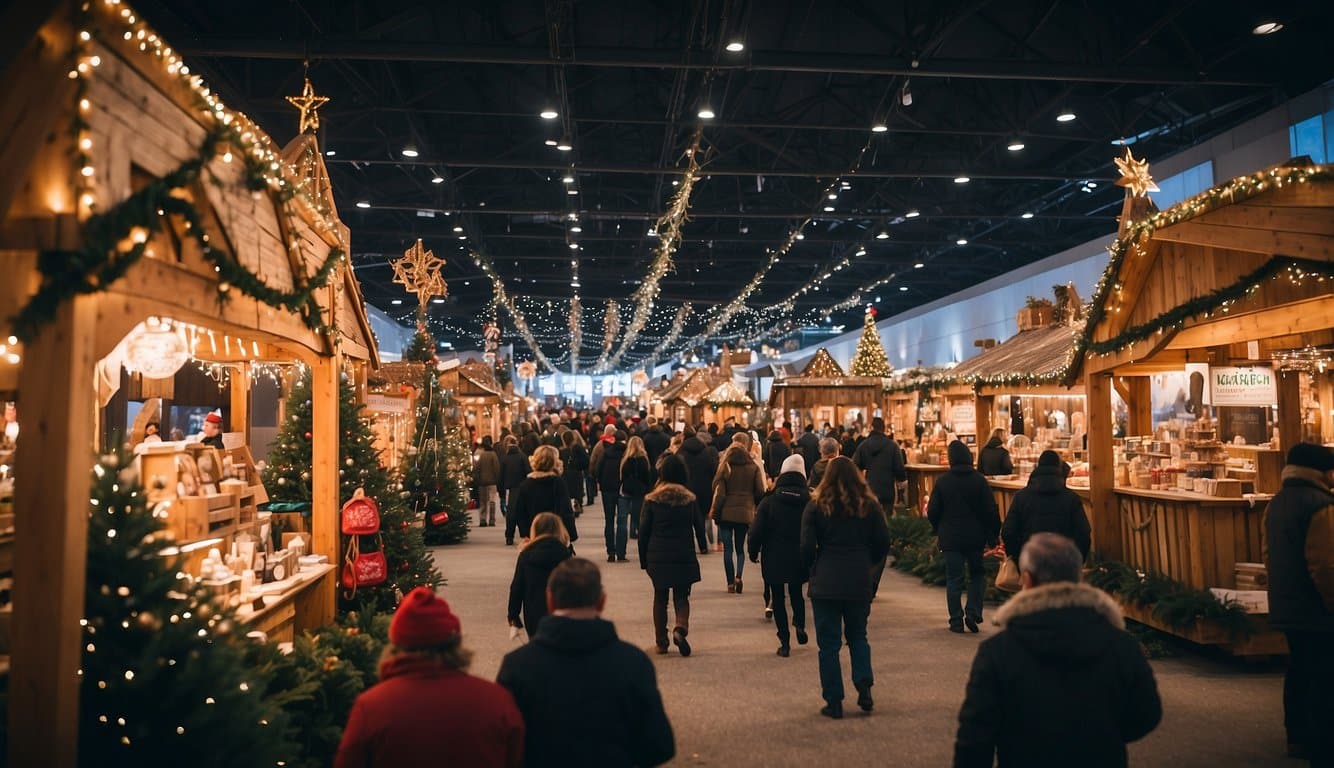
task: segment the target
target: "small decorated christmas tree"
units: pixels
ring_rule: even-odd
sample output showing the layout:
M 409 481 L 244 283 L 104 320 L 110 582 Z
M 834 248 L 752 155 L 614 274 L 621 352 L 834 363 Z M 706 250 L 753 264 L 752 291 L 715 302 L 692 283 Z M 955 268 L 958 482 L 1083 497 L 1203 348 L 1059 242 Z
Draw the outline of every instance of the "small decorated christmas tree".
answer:
M 409 344 L 402 353 L 402 361 L 407 362 L 436 363 L 435 342 L 424 324 L 418 324 L 416 333 Z
M 393 611 L 402 596 L 417 586 L 437 586 L 442 580 L 424 546 L 421 527 L 412 525 L 412 513 L 403 500 L 403 487 L 380 462 L 369 427 L 359 414 L 361 407 L 350 379 L 343 375 L 339 395 L 340 449 L 340 504 L 345 504 L 359 488 L 376 501 L 379 509 L 384 550 L 389 572 L 389 580 L 377 586 L 357 589 L 352 598 L 341 592 L 341 608 L 348 609 L 362 608 L 384 612 Z M 312 436 L 311 376 L 305 370 L 294 383 L 286 401 L 285 416 L 270 453 L 264 476 L 265 487 L 274 502 L 309 502 L 311 498 Z M 363 537 L 360 550 L 368 551 L 376 547 L 374 537 Z M 347 548 L 347 537 L 342 538 L 342 548 Z
M 438 377 L 428 369 L 418 397 L 414 445 L 408 448 L 402 471 L 407 503 L 413 512 L 423 516 L 425 544 L 432 545 L 459 543 L 467 537 L 470 523 L 467 512 L 471 475 L 471 460 L 467 430 L 448 421 L 446 412 L 450 397 L 440 386 Z
M 161 534 L 162 522 L 148 508 L 133 466 L 127 456 L 107 456 L 94 468 L 89 523 L 81 670 L 79 753 L 81 765 L 191 765 L 214 766 L 293 764 L 300 752 L 291 739 L 288 717 L 269 695 L 272 681 L 266 670 L 251 663 L 248 643 L 230 612 L 210 600 L 210 592 L 189 585 L 172 542 Z
M 850 366 L 850 375 L 869 377 L 889 377 L 892 373 L 892 368 L 889 364 L 885 350 L 881 342 L 875 322 L 875 309 L 870 309 L 865 315 L 863 332 L 860 338 Z

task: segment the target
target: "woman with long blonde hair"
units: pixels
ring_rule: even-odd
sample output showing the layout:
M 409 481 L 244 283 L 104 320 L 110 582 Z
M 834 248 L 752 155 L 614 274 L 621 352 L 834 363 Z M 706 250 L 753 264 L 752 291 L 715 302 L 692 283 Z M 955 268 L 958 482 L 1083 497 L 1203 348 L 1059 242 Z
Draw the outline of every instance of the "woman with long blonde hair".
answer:
M 534 520 L 541 512 L 554 512 L 560 517 L 569 535 L 569 541 L 579 539 L 567 487 L 562 475 L 563 467 L 556 447 L 544 445 L 537 448 L 531 458 L 532 470 L 516 490 L 510 512 L 521 538 L 527 535 Z
M 519 553 L 510 587 L 508 609 L 508 622 L 511 627 L 525 629 L 530 640 L 536 632 L 540 619 L 547 614 L 545 590 L 550 573 L 559 564 L 572 556 L 569 535 L 559 516 L 550 512 L 543 512 L 535 516 L 528 532 L 530 536 Z
M 640 515 L 645 496 L 654 485 L 654 470 L 649 460 L 643 440 L 638 436 L 633 436 L 628 440 L 625 454 L 620 463 L 620 492 L 618 498 L 618 518 L 624 519 L 628 518 L 628 538 L 637 540 Z M 618 560 L 626 560 L 623 546 L 618 546 Z
M 741 593 L 745 556 L 745 539 L 755 513 L 756 505 L 765 493 L 761 467 L 752 459 L 748 448 L 749 436 L 738 432 L 720 460 L 713 482 L 713 493 L 709 516 L 717 522 L 723 549 L 724 569 L 728 593 Z

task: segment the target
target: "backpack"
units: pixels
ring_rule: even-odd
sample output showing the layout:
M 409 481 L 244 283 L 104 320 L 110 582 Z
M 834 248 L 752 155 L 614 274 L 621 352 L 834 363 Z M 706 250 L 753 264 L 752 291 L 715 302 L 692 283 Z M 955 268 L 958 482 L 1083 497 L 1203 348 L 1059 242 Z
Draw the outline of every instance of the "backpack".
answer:
M 340 525 L 342 533 L 350 537 L 341 576 L 342 585 L 350 599 L 358 587 L 368 587 L 384 583 L 387 579 L 387 563 L 384 553 L 383 537 L 380 533 L 380 517 L 375 499 L 365 496 L 363 489 L 358 488 L 351 499 L 341 508 Z M 362 536 L 376 536 L 376 550 L 363 553 L 360 548 Z

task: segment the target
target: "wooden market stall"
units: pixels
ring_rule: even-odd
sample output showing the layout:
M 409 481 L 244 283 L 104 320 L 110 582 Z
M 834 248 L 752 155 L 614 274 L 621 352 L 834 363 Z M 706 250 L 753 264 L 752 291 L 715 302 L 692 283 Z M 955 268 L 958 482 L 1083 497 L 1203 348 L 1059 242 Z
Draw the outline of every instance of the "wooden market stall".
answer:
M 673 424 L 680 423 L 694 425 L 713 423 L 722 424 L 726 418 L 719 418 L 706 401 L 706 397 L 726 380 L 725 374 L 712 367 L 692 369 L 684 378 L 673 383 L 659 394 L 667 419 Z
M 455 361 L 447 361 L 439 376 L 442 388 L 451 393 L 460 410 L 460 415 L 466 425 L 475 430 L 475 439 L 480 441 L 483 436 L 490 435 L 493 440 L 499 440 L 502 428 L 511 425 L 510 414 L 513 407 L 505 390 L 496 380 L 491 366 L 481 362 L 471 362 L 460 364 Z
M 338 389 L 346 355 L 374 365 L 376 354 L 355 279 L 346 264 L 349 232 L 337 217 L 318 145 L 302 112 L 302 135 L 282 150 L 243 116 L 226 110 L 155 33 L 121 4 L 40 1 L 0 11 L 0 26 L 15 44 L 0 51 L 0 76 L 9 85 L 0 95 L 0 216 L 0 305 L 20 310 L 3 335 L 15 335 L 21 362 L 0 372 L 0 388 L 12 392 L 25 427 L 15 452 L 15 540 L 10 689 L 9 728 L 11 765 L 72 766 L 76 752 L 90 467 L 99 448 L 99 398 L 120 385 L 120 360 L 181 365 L 190 359 L 228 368 L 227 418 L 245 442 L 252 366 L 270 362 L 303 363 L 312 369 L 313 512 L 310 551 L 338 559 Z M 149 489 L 174 506 L 166 514 L 180 544 L 222 542 L 248 524 L 243 511 L 255 504 L 253 463 L 237 489 L 204 498 L 164 479 Z M 298 586 L 252 619 L 282 633 L 331 621 L 336 585 L 327 566 L 306 573 Z M 168 453 L 144 456 L 141 474 L 175 474 L 180 464 Z M 191 499 L 203 499 L 206 529 L 192 530 Z
M 703 401 L 709 412 L 708 420 L 714 423 L 723 423 L 728 419 L 734 419 L 740 424 L 749 423 L 750 411 L 755 404 L 744 388 L 729 379 L 723 382 L 706 394 Z
M 1091 307 L 1089 325 L 1078 344 L 1089 401 L 1088 435 L 1094 532 L 1101 553 L 1145 571 L 1157 571 L 1197 589 L 1236 588 L 1238 570 L 1264 561 L 1263 516 L 1276 473 L 1288 448 L 1303 437 L 1330 440 L 1328 428 L 1313 415 L 1328 412 L 1330 392 L 1329 351 L 1334 343 L 1334 168 L 1310 164 L 1303 159 L 1224 183 L 1158 214 L 1128 196 L 1119 239 Z M 1120 393 L 1130 407 L 1124 439 L 1113 434 L 1112 391 Z M 1151 391 L 1170 376 L 1182 382 L 1174 402 L 1155 409 Z M 1279 637 L 1260 646 L 1281 649 Z
M 775 381 L 771 390 L 768 405 L 773 412 L 792 424 L 840 425 L 849 426 L 860 423 L 862 429 L 868 429 L 873 412 L 879 407 L 884 387 L 883 378 L 848 376 L 825 348 L 820 348 L 799 375 L 782 378 Z

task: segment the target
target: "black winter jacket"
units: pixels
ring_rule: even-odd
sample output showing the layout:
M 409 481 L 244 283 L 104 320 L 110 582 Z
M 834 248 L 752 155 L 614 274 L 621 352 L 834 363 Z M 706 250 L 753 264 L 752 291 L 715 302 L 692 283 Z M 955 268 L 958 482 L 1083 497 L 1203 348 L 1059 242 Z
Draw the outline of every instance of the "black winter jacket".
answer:
M 1119 607 L 1108 595 L 1088 585 L 1065 582 L 1041 586 L 1018 593 L 999 609 L 995 620 L 1004 630 L 982 642 L 975 657 L 959 718 L 953 765 L 957 768 L 991 768 L 995 755 L 1001 768 L 1074 766 L 1102 768 L 1127 766 L 1126 743 L 1140 739 L 1156 727 L 1163 713 L 1153 674 L 1136 640 L 1125 632 Z
M 563 469 L 563 477 L 566 485 L 567 491 L 572 498 L 582 499 L 585 491 L 584 481 L 589 462 L 589 455 L 587 450 L 583 445 L 576 444 L 568 448 L 562 448 L 560 453 Z
M 962 552 L 979 551 L 996 541 L 1001 526 L 994 494 L 985 477 L 973 469 L 968 448 L 956 440 L 949 447 L 950 469 L 936 480 L 929 499 L 927 514 L 941 550 Z
M 500 489 L 502 493 L 519 486 L 532 470 L 527 456 L 517 446 L 510 449 L 501 459 Z
M 1334 550 L 1334 495 L 1325 484 L 1324 476 L 1316 470 L 1290 465 L 1283 469 L 1281 489 L 1269 503 L 1265 516 L 1269 589 L 1269 624 L 1278 629 L 1334 633 Z
M 520 536 L 527 539 L 534 517 L 543 512 L 554 512 L 560 517 L 572 542 L 578 539 L 576 524 L 564 479 L 552 473 L 533 472 L 516 489 L 509 513 L 514 519 Z
M 647 495 L 641 513 L 638 543 L 640 567 L 646 569 L 655 588 L 684 587 L 701 580 L 696 548 L 704 550 L 707 546 L 704 518 L 698 507 L 695 495 L 684 486 L 672 483 L 661 483 Z
M 712 482 L 717 470 L 719 456 L 716 450 L 697 436 L 693 436 L 684 440 L 677 455 L 685 462 L 688 478 L 688 486 L 705 516 L 712 499 Z
M 984 475 L 1007 475 L 1015 472 L 1009 451 L 1003 447 L 1002 442 L 999 437 L 992 437 L 979 452 L 978 461 L 978 470 Z
M 577 619 L 550 615 L 543 620 L 532 642 L 504 656 L 496 681 L 511 692 L 526 724 L 525 765 L 529 768 L 563 768 L 567 766 L 595 766 L 613 768 L 661 765 L 675 755 L 674 736 L 662 703 L 653 664 L 641 649 L 618 639 L 613 623 L 600 619 Z
M 780 474 L 783 462 L 791 455 L 791 450 L 783 441 L 781 434 L 776 430 L 771 432 L 764 447 L 763 456 L 765 471 L 767 476 L 773 478 Z
M 647 429 L 641 437 L 650 462 L 655 467 L 663 452 L 670 446 L 671 440 L 670 436 L 666 434 L 660 426 L 655 424 Z
M 892 509 L 895 498 L 895 482 L 906 479 L 906 471 L 902 453 L 896 443 L 881 432 L 872 432 L 856 449 L 853 455 L 854 462 L 858 468 L 866 471 L 866 479 L 872 490 L 885 507 Z
M 624 461 L 620 471 L 620 494 L 629 497 L 642 497 L 651 489 L 654 483 L 654 470 L 648 459 L 642 456 L 638 456 Z
M 814 432 L 807 432 L 804 433 L 793 442 L 800 450 L 805 462 L 805 468 L 808 475 L 816 463 L 819 459 L 819 439 Z
M 601 495 L 613 497 L 619 492 L 620 484 L 620 464 L 626 449 L 626 444 L 622 441 L 608 443 L 604 441 L 601 445 L 601 450 L 594 470 Z
M 1078 495 L 1066 486 L 1061 467 L 1038 466 L 1030 476 L 1026 488 L 1016 492 L 1002 527 L 1001 534 L 1007 555 L 1017 561 L 1024 545 L 1032 534 L 1040 532 L 1056 533 L 1071 539 L 1087 560 L 1090 548 L 1090 524 L 1082 502 Z
M 786 583 L 805 583 L 809 573 L 801 557 L 801 527 L 803 513 L 810 500 L 810 494 L 803 476 L 795 471 L 778 475 L 773 492 L 763 498 L 757 508 L 755 519 L 748 533 L 748 549 L 752 561 L 760 560 L 764 581 L 771 584 Z
M 872 501 L 865 517 L 830 517 L 823 512 L 817 502 L 811 501 L 803 512 L 800 542 L 803 561 L 809 572 L 809 598 L 816 599 L 869 601 L 873 597 L 872 566 L 885 558 L 889 549 L 889 535 L 883 509 Z
M 808 486 L 812 489 L 818 487 L 823 478 L 824 473 L 829 463 L 830 458 L 820 457 L 811 468 L 809 472 Z
M 519 438 L 519 447 L 526 456 L 531 456 L 542 443 L 541 436 L 535 431 L 529 430 Z
M 542 538 L 525 547 L 517 556 L 514 575 L 510 587 L 507 619 L 511 625 L 524 627 L 530 639 L 536 634 L 541 619 L 547 615 L 546 587 L 551 571 L 564 560 L 571 557 L 570 549 L 556 538 Z M 522 608 L 522 621 L 519 615 Z

